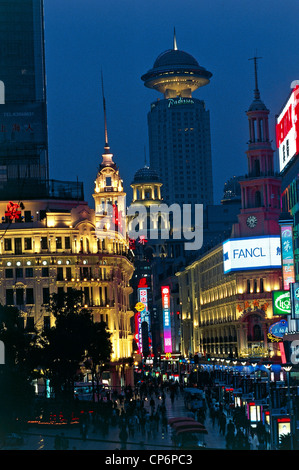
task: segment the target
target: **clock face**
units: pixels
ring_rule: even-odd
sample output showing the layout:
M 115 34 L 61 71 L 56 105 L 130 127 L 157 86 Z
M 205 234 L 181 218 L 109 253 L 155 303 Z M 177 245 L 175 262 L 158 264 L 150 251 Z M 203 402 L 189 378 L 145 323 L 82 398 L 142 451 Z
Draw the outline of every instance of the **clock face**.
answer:
M 254 216 L 249 216 L 246 221 L 249 228 L 254 228 L 257 224 L 257 218 Z

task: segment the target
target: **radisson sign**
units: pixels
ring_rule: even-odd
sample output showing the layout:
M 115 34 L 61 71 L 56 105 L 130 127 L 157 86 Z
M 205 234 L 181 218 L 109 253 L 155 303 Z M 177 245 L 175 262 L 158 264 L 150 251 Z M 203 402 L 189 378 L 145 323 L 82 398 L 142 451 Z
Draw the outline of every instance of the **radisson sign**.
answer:
M 273 315 L 290 315 L 291 313 L 291 302 L 290 291 L 273 291 L 272 293 L 273 305 Z
M 194 101 L 192 99 L 184 98 L 180 97 L 180 98 L 173 99 L 173 98 L 168 99 L 168 107 L 170 107 L 176 105 L 190 104 L 194 104 Z

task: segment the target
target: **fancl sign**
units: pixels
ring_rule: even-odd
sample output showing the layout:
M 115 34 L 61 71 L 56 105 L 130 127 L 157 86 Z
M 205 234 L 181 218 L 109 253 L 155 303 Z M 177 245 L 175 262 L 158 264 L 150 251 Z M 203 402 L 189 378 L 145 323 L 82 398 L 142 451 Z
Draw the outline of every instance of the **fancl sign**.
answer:
M 272 268 L 281 268 L 281 244 L 279 236 L 263 236 L 261 237 L 233 239 L 226 240 L 223 244 L 223 253 L 224 273 L 240 270 L 246 270 Z
M 273 291 L 272 293 L 273 305 L 273 315 L 290 315 L 291 313 L 291 298 L 290 291 Z
M 173 106 L 179 105 L 190 104 L 194 104 L 194 101 L 191 99 L 184 98 L 180 97 L 181 98 L 173 99 L 168 99 L 168 106 L 169 108 Z

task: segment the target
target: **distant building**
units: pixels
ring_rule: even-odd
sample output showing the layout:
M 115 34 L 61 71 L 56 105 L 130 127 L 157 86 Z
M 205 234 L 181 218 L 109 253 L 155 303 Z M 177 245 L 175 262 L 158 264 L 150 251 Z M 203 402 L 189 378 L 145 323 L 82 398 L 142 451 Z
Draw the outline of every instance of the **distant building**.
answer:
M 49 178 L 46 94 L 44 31 L 44 23 L 43 0 L 0 0 L 0 79 L 4 85 L 5 103 L 0 105 L 0 200 L 6 197 L 23 199 L 30 196 L 26 193 L 27 187 L 42 183 Z
M 203 101 L 193 97 L 193 92 L 200 87 L 208 84 L 212 74 L 204 68 L 189 54 L 177 48 L 175 35 L 173 48 L 159 55 L 154 64 L 153 68 L 141 77 L 146 87 L 156 90 L 163 95 L 163 99 L 159 99 L 152 103 L 148 118 L 149 145 L 150 167 L 158 172 L 163 183 L 162 194 L 163 201 L 167 204 L 201 204 L 205 206 L 213 204 L 213 188 L 210 125 L 210 115 Z
M 280 190 L 281 180 L 274 169 L 273 152 L 269 138 L 268 110 L 260 98 L 256 74 L 256 85 L 253 101 L 247 113 L 249 121 L 250 137 L 247 154 L 248 166 L 248 176 L 238 179 L 241 190 L 241 208 L 238 215 L 238 221 L 233 224 L 231 234 L 227 239 L 203 253 L 178 274 L 182 314 L 182 353 L 186 355 L 197 353 L 217 357 L 269 357 L 281 359 L 281 353 L 278 339 L 271 334 L 271 326 L 282 318 L 273 314 L 272 303 L 272 292 L 282 288 L 281 254 L 279 221 L 280 209 Z M 234 193 L 231 186 L 226 192 L 227 197 Z

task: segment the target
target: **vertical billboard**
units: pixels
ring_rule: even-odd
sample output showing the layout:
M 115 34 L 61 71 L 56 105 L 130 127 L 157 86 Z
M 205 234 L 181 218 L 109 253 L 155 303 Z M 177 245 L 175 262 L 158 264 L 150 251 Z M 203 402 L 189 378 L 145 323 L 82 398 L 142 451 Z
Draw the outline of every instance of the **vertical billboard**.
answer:
M 290 284 L 291 305 L 291 318 L 294 319 L 298 320 L 299 318 L 299 282 L 295 282 Z
M 141 278 L 138 287 L 138 304 L 144 307 L 139 311 L 140 315 L 138 327 L 139 333 L 139 343 L 143 347 L 139 348 L 141 353 L 145 356 L 149 355 L 151 351 L 151 336 L 150 313 L 148 307 L 148 292 L 149 288 L 146 281 L 146 278 Z
M 170 290 L 169 286 L 163 286 L 161 287 L 162 297 L 162 301 L 163 321 L 164 343 L 164 353 L 171 353 L 172 351 L 172 345 L 171 328 L 170 305 Z
M 279 153 L 279 167 L 281 173 L 287 165 L 299 152 L 299 111 L 298 102 L 299 86 L 297 85 L 292 91 L 292 92 L 281 112 L 276 119 L 276 143 Z
M 287 224 L 285 225 L 281 224 L 281 250 L 282 266 L 283 288 L 285 290 L 290 290 L 289 285 L 295 282 L 295 267 L 294 262 L 293 239 L 293 228 L 292 224 Z

